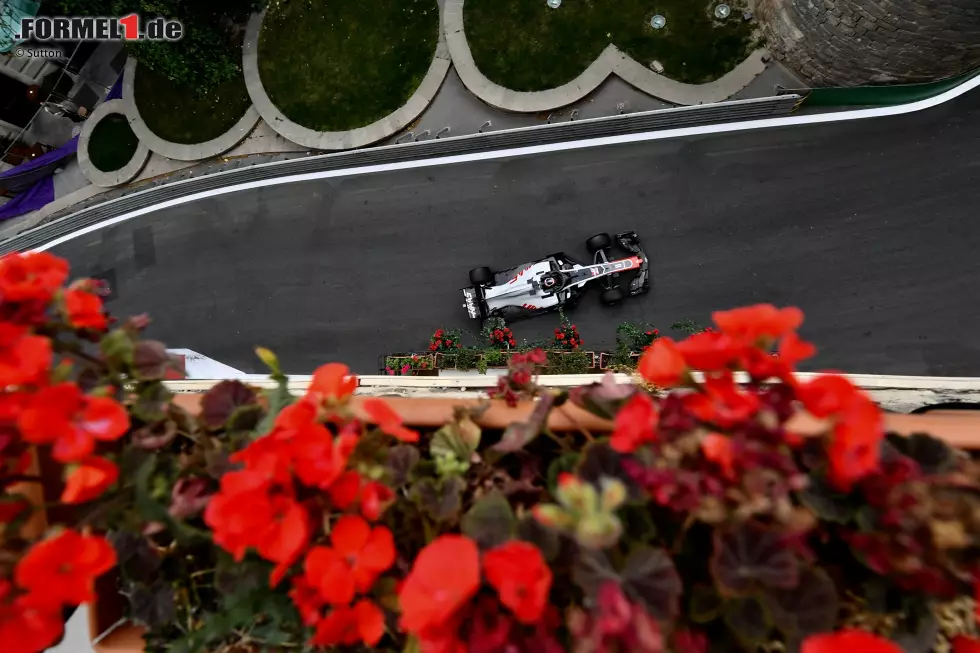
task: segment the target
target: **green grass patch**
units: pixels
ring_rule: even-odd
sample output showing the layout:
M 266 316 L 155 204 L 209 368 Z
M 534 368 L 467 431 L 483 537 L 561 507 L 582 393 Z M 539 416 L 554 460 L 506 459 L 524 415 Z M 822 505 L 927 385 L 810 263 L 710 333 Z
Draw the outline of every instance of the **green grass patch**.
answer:
M 729 2 L 733 12 L 723 21 L 715 20 L 712 13 L 719 0 L 564 0 L 559 8 L 551 9 L 544 0 L 464 0 L 464 24 L 467 40 L 478 68 L 490 80 L 515 91 L 538 91 L 553 88 L 569 82 L 585 70 L 609 44 L 613 44 L 646 67 L 658 60 L 664 67 L 664 75 L 676 80 L 689 83 L 704 83 L 718 78 L 741 62 L 753 49 L 752 23 L 743 20 L 741 8 L 734 2 Z M 650 20 L 657 13 L 666 17 L 666 26 L 658 30 L 651 27 Z
M 99 170 L 105 172 L 110 172 L 118 170 L 125 166 L 132 158 L 138 148 L 138 139 L 130 127 L 127 119 L 124 115 L 114 113 L 104 117 L 94 126 L 88 145 L 88 155 L 93 165 Z
M 136 70 L 134 99 L 141 116 L 150 130 L 159 137 L 172 142 L 186 144 L 196 144 L 206 142 L 227 132 L 245 113 L 251 103 L 241 74 L 234 78 L 210 88 L 192 87 L 172 81 L 163 75 L 140 65 Z
M 321 131 L 340 131 L 366 126 L 390 114 L 405 104 L 421 83 L 434 57 L 440 26 L 436 0 L 386 0 L 382 2 L 366 2 L 362 0 L 285 0 L 279 4 L 270 6 L 264 20 L 259 42 L 258 62 L 263 86 L 273 102 L 288 118 L 308 128 Z

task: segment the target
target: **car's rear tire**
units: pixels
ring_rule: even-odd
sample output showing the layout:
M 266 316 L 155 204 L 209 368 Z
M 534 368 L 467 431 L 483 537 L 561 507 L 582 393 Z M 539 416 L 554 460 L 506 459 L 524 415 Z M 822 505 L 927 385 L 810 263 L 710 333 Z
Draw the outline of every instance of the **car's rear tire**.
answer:
M 604 289 L 600 296 L 600 300 L 603 305 L 611 306 L 620 304 L 625 298 L 625 294 L 621 288 L 617 287 Z
M 609 248 L 612 244 L 612 240 L 608 233 L 600 233 L 588 238 L 586 242 L 586 246 L 591 255 L 599 251 Z
M 469 279 L 474 286 L 481 286 L 487 284 L 492 283 L 494 279 L 494 275 L 491 269 L 487 267 L 480 267 L 474 269 L 469 272 Z

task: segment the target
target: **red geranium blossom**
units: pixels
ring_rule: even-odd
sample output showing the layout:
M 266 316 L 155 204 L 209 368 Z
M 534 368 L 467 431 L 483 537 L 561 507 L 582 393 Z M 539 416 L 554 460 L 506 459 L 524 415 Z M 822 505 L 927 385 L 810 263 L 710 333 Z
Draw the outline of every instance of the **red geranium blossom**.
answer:
M 533 624 L 540 619 L 547 604 L 552 581 L 552 573 L 538 548 L 530 543 L 518 541 L 511 541 L 496 548 L 485 554 L 483 560 L 483 569 L 488 582 L 497 590 L 501 603 L 510 609 L 520 623 Z
M 76 504 L 90 501 L 100 496 L 111 486 L 115 483 L 119 475 L 119 469 L 112 461 L 96 456 L 88 456 L 77 465 L 69 468 L 64 490 L 61 496 L 61 502 L 68 504 Z
M 63 634 L 63 621 L 61 610 L 57 607 L 39 605 L 35 597 L 27 594 L 22 594 L 11 600 L 13 585 L 8 581 L 0 581 L 0 640 L 3 644 L 4 653 L 36 653 L 50 648 Z
M 287 489 L 276 484 L 267 474 L 251 470 L 226 473 L 221 479 L 220 491 L 212 497 L 204 512 L 204 519 L 213 532 L 214 542 L 232 554 L 236 561 L 242 560 L 247 550 L 253 546 L 263 558 L 279 564 L 269 581 L 274 585 L 281 579 L 287 569 L 299 556 L 309 541 L 311 529 L 309 515 Z
M 635 392 L 629 400 L 615 416 L 615 428 L 611 436 L 610 445 L 616 451 L 622 453 L 632 453 L 644 444 L 656 441 L 657 437 L 658 413 L 656 404 L 650 395 L 645 392 Z
M 700 447 L 705 458 L 717 465 L 722 471 L 725 477 L 730 480 L 734 480 L 735 476 L 734 467 L 734 447 L 730 438 L 721 434 L 715 433 L 710 433 L 702 439 Z
M 53 356 L 51 342 L 46 338 L 29 334 L 28 328 L 8 323 L 0 323 L 0 386 L 6 387 L 33 384 L 38 385 L 42 384 L 51 365 Z
M 770 304 L 758 304 L 725 311 L 717 311 L 712 314 L 713 320 L 721 332 L 746 344 L 760 344 L 767 346 L 767 342 L 781 337 L 799 328 L 803 321 L 803 313 L 799 308 L 791 307 L 779 309 Z
M 655 340 L 651 346 L 645 350 L 639 361 L 637 371 L 647 381 L 655 385 L 667 388 L 674 387 L 680 383 L 687 368 L 687 365 L 676 344 L 672 339 L 666 337 Z
M 128 414 L 120 404 L 111 398 L 86 396 L 74 383 L 67 382 L 44 388 L 34 395 L 18 420 L 18 426 L 25 440 L 37 444 L 53 443 L 52 456 L 60 462 L 76 462 L 88 456 L 94 451 L 96 441 L 115 441 L 124 435 L 130 427 Z
M 29 591 L 31 597 L 41 605 L 54 607 L 78 605 L 94 599 L 93 586 L 95 578 L 112 568 L 116 563 L 116 552 L 102 537 L 83 535 L 73 530 L 65 530 L 58 534 L 35 544 L 17 564 L 14 571 L 14 581 L 20 587 Z
M 314 547 L 306 557 L 305 572 L 308 582 L 319 590 L 321 598 L 332 605 L 347 605 L 352 601 L 356 592 L 364 593 L 370 590 L 378 576 L 392 566 L 395 559 L 395 550 L 393 536 L 387 528 L 380 526 L 373 529 L 360 516 L 343 516 L 333 527 L 330 535 L 332 547 L 320 546 Z
M 27 301 L 48 302 L 68 278 L 69 268 L 67 261 L 46 252 L 29 252 L 21 254 L 10 254 L 0 258 L 0 299 L 4 302 L 23 302 Z
M 677 344 L 677 348 L 690 368 L 707 372 L 712 372 L 728 369 L 739 360 L 746 346 L 728 335 L 720 332 L 710 331 L 705 331 L 690 336 Z
M 356 471 L 346 471 L 329 488 L 328 492 L 333 506 L 342 511 L 346 511 L 359 504 L 360 511 L 363 517 L 369 521 L 376 521 L 395 498 L 394 494 L 390 488 L 376 481 L 365 481 Z
M 384 614 L 374 602 L 363 598 L 352 606 L 337 606 L 317 624 L 315 633 L 311 641 L 312 645 L 330 647 L 338 645 L 351 645 L 361 642 L 370 647 L 375 646 L 384 634 Z
M 448 622 L 453 615 L 475 595 L 480 583 L 479 551 L 475 542 L 461 535 L 442 535 L 426 546 L 416 557 L 413 566 L 400 591 L 399 596 L 402 613 L 399 622 L 400 628 L 406 632 L 419 635 L 430 630 L 436 631 Z
M 980 639 L 972 638 L 962 635 L 958 635 L 951 640 L 952 648 L 952 653 L 980 653 Z
M 830 418 L 834 420 L 833 434 L 828 448 L 829 468 L 829 479 L 840 490 L 847 491 L 860 479 L 879 468 L 880 444 L 883 437 L 883 422 L 880 411 L 870 398 L 843 376 L 835 374 L 825 374 L 806 384 L 798 384 L 797 393 L 799 398 L 809 412 L 819 418 Z
M 703 384 L 701 393 L 685 395 L 682 399 L 684 405 L 698 420 L 726 429 L 745 423 L 755 415 L 760 406 L 759 398 L 754 394 L 740 390 L 729 371 L 722 375 L 707 378 Z
M 101 330 L 106 329 L 108 322 L 103 310 L 102 300 L 98 295 L 81 288 L 67 290 L 64 294 L 65 309 L 69 321 L 74 327 Z
M 312 380 L 307 390 L 307 395 L 318 399 L 336 402 L 346 401 L 356 390 L 358 383 L 357 376 L 350 374 L 349 366 L 339 363 L 329 363 L 319 367 L 314 373 Z
M 801 653 L 902 653 L 903 649 L 895 643 L 866 631 L 855 629 L 844 629 L 834 633 L 827 633 L 811 636 L 804 640 L 800 648 Z
M 365 400 L 362 405 L 370 420 L 376 424 L 384 432 L 404 442 L 416 442 L 419 438 L 418 432 L 407 428 L 403 426 L 402 419 L 383 399 L 371 398 Z

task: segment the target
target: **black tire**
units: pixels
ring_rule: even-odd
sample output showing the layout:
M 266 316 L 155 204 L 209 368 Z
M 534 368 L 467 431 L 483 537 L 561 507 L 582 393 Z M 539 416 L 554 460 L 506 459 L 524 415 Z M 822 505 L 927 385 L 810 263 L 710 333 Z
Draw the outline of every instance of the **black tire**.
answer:
M 494 275 L 491 269 L 487 267 L 480 267 L 474 269 L 469 272 L 469 279 L 474 286 L 481 286 L 487 284 L 492 283 L 494 279 Z
M 617 287 L 604 289 L 600 296 L 600 300 L 603 305 L 611 306 L 620 304 L 625 298 L 625 294 L 621 288 Z
M 588 238 L 586 242 L 586 246 L 589 252 L 594 255 L 597 252 L 609 248 L 612 244 L 612 240 L 608 233 L 600 233 Z

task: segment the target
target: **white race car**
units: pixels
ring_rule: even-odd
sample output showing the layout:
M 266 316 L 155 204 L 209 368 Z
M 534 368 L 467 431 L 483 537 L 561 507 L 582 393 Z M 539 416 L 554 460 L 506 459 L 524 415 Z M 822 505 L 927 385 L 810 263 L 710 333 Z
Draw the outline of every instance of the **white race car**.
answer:
M 500 317 L 508 321 L 534 316 L 575 305 L 580 299 L 587 284 L 596 281 L 604 287 L 599 298 L 604 305 L 620 304 L 627 296 L 635 296 L 647 292 L 650 286 L 648 258 L 642 248 L 636 232 L 631 231 L 615 235 L 615 242 L 631 256 L 610 260 L 613 238 L 604 233 L 593 236 L 586 241 L 586 245 L 593 258 L 593 264 L 583 264 L 564 253 L 558 253 L 496 273 L 487 267 L 474 268 L 469 274 L 471 286 L 462 289 L 465 307 L 470 317 L 476 319 Z M 632 277 L 624 291 L 619 279 L 623 273 Z

